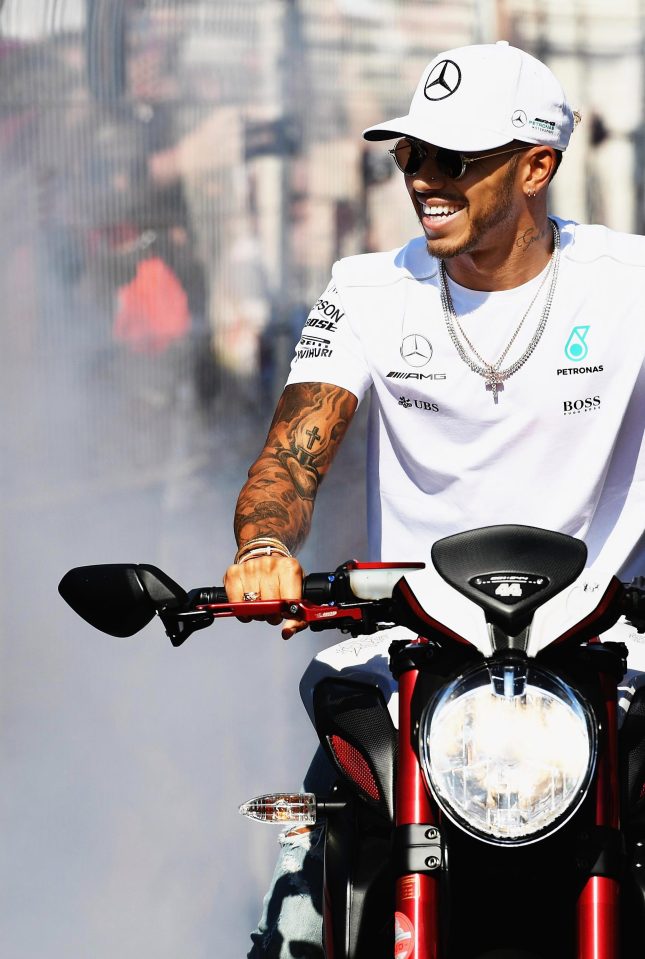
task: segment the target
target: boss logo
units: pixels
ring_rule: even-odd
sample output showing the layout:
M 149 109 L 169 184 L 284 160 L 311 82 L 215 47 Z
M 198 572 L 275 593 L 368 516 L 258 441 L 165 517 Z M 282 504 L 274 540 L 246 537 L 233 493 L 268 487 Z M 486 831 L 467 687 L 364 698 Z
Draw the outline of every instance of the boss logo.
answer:
M 565 400 L 563 403 L 563 411 L 564 415 L 568 415 L 578 413 L 598 410 L 601 404 L 600 396 L 595 396 L 582 399 L 578 399 L 571 401 Z

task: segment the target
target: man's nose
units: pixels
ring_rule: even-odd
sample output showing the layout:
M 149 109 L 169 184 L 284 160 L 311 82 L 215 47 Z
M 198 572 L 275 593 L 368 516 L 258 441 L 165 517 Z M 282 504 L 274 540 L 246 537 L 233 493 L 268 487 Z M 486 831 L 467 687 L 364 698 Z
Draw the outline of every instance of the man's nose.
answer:
M 435 157 L 427 155 L 425 158 L 419 170 L 412 177 L 413 186 L 422 192 L 421 188 L 424 183 L 427 184 L 431 182 L 435 183 L 440 180 L 445 180 L 445 175 L 438 169 Z M 417 183 L 421 185 L 420 187 L 417 187 Z

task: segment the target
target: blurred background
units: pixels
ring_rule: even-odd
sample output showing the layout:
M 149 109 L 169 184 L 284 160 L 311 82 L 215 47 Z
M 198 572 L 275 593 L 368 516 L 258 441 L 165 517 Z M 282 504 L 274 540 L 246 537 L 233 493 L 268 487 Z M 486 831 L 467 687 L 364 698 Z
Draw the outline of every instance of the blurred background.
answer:
M 642 234 L 645 226 L 645 0 L 276 0 L 0 0 L 0 293 L 3 345 L 0 355 L 0 539 L 2 635 L 2 955 L 8 959 L 163 959 L 243 956 L 274 863 L 276 832 L 238 818 L 236 805 L 257 792 L 297 787 L 315 741 L 296 691 L 299 675 L 324 640 L 306 633 L 285 645 L 271 628 L 224 622 L 173 650 L 157 624 L 130 640 L 111 639 L 82 624 L 58 597 L 56 585 L 68 567 L 96 562 L 147 562 L 160 566 L 186 587 L 218 583 L 234 552 L 232 516 L 237 493 L 261 444 L 304 317 L 339 255 L 398 246 L 417 231 L 401 179 L 394 175 L 384 145 L 367 145 L 359 135 L 365 126 L 405 111 L 423 66 L 442 48 L 503 38 L 537 55 L 553 68 L 584 117 L 553 188 L 553 210 L 561 215 Z M 323 569 L 364 553 L 362 410 L 321 493 L 316 524 L 302 558 L 307 569 Z

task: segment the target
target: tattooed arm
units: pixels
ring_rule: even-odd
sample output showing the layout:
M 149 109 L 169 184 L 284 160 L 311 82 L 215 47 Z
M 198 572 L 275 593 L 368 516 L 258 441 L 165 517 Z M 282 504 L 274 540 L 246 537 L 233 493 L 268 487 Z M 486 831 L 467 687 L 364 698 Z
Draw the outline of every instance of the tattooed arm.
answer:
M 279 538 L 293 553 L 301 546 L 309 532 L 318 486 L 327 472 L 357 406 L 357 399 L 351 392 L 329 384 L 304 383 L 287 386 L 277 406 L 264 448 L 249 471 L 249 477 L 240 494 L 236 509 L 234 525 L 238 546 L 260 536 Z M 256 591 L 263 599 L 282 598 L 296 599 L 301 595 L 302 571 L 297 560 L 273 554 L 268 557 L 253 558 L 242 564 L 229 567 L 224 580 L 230 601 L 241 601 L 245 592 Z M 297 631 L 296 624 L 290 620 L 283 629 L 285 639 Z

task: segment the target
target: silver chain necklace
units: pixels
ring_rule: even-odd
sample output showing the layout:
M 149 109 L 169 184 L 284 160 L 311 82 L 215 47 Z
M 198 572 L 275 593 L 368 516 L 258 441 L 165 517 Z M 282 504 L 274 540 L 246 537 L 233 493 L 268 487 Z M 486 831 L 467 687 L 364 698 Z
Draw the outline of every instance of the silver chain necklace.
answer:
M 485 389 L 492 392 L 494 403 L 498 405 L 498 393 L 504 390 L 504 381 L 520 369 L 534 351 L 542 335 L 548 319 L 557 282 L 560 254 L 560 236 L 558 228 L 554 221 L 549 221 L 553 230 L 554 247 L 548 268 L 536 292 L 507 345 L 495 363 L 491 364 L 482 357 L 463 330 L 452 301 L 448 286 L 445 261 L 441 260 L 439 273 L 440 279 L 441 302 L 448 332 L 460 358 L 474 371 L 485 379 Z M 545 303 L 536 331 L 523 354 L 506 369 L 500 368 L 546 283 L 550 276 L 550 282 Z M 475 362 L 467 353 L 457 335 L 455 324 L 466 344 L 479 363 Z

